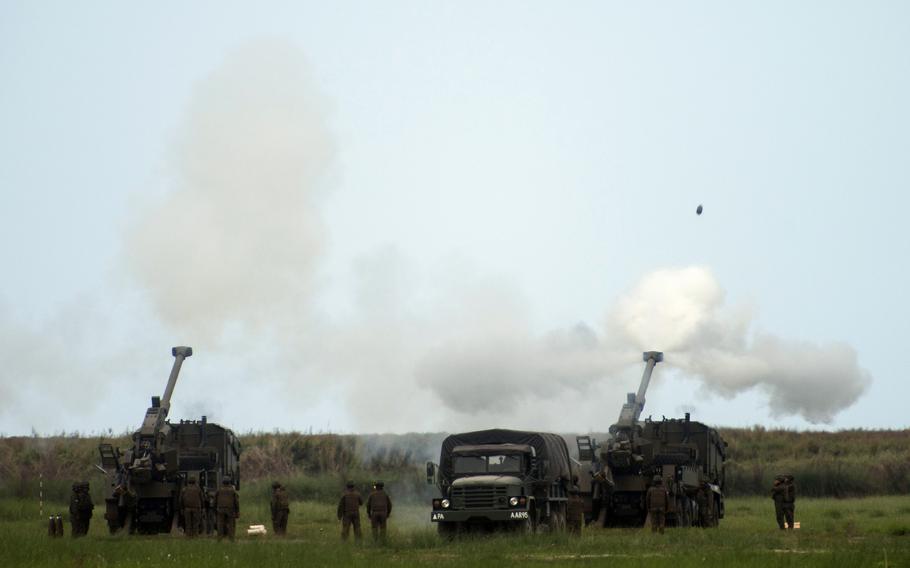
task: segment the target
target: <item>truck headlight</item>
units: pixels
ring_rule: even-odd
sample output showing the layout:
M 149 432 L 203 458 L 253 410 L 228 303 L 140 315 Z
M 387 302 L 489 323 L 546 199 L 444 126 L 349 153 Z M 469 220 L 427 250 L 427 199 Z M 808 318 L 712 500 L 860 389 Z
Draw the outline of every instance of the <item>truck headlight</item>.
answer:
M 442 508 L 445 509 L 449 508 L 450 504 L 450 501 L 447 499 L 443 499 L 441 503 Z
M 517 497 L 511 497 L 509 500 L 509 504 L 514 507 L 518 505 L 519 501 Z

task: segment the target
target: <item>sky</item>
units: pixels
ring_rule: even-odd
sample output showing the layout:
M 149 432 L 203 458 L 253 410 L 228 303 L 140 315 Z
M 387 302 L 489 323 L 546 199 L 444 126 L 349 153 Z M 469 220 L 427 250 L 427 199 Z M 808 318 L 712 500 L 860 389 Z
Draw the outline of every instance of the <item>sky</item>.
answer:
M 908 197 L 910 125 L 910 6 L 903 2 L 258 2 L 158 2 L 154 6 L 6 0 L 0 11 L 0 434 L 121 432 L 137 428 L 151 397 L 164 391 L 174 344 L 194 347 L 175 389 L 171 418 L 207 417 L 240 431 L 301 430 L 344 432 L 456 431 L 502 426 L 570 432 L 606 431 L 641 376 L 643 350 L 663 350 L 643 414 L 678 416 L 685 412 L 710 425 L 803 428 L 906 428 L 909 392 L 900 351 L 910 334 Z

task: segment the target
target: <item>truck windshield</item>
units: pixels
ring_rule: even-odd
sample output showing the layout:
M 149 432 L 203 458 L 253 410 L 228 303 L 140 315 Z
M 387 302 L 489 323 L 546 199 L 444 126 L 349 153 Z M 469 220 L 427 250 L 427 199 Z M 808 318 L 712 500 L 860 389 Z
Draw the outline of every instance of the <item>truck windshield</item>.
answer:
M 461 456 L 456 456 L 453 461 L 454 473 L 458 474 L 465 473 L 520 473 L 522 470 L 522 460 L 520 455 L 502 455 L 474 456 L 465 455 Z

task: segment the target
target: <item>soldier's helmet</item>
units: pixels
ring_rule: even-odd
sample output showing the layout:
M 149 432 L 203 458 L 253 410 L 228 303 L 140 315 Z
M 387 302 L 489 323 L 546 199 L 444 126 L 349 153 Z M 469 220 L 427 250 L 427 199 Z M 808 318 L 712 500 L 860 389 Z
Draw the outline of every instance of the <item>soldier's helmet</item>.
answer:
M 72 485 L 72 490 L 75 491 L 79 490 L 81 485 L 79 482 L 74 482 Z
M 661 476 L 657 475 L 656 474 L 653 478 L 653 482 L 656 484 L 661 484 L 663 480 Z
M 277 481 L 274 481 L 272 484 L 272 488 L 275 489 L 279 488 L 281 487 L 281 483 Z
M 196 484 L 196 480 L 195 477 L 188 477 L 187 479 L 187 483 L 190 485 L 194 485 Z
M 230 485 L 231 483 L 231 479 L 228 477 L 226 476 L 222 478 L 222 484 L 225 485 Z
M 351 489 L 353 489 L 355 485 L 353 481 L 350 480 L 346 482 L 346 488 Z
M 384 487 L 384 482 L 382 481 L 376 481 L 374 485 L 375 488 L 379 489 L 383 489 Z

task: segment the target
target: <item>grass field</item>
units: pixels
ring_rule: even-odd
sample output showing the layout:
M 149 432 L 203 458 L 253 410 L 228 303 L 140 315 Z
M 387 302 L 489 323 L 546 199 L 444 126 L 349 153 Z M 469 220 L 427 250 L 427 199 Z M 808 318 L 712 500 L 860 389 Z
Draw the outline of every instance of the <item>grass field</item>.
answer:
M 853 568 L 869 566 L 910 566 L 910 497 L 886 497 L 855 499 L 803 499 L 797 502 L 797 517 L 803 528 L 790 533 L 778 531 L 773 516 L 773 505 L 769 498 L 728 499 L 727 516 L 718 530 L 674 529 L 661 536 L 643 530 L 589 529 L 580 537 L 544 534 L 527 536 L 497 535 L 448 542 L 439 539 L 428 521 L 427 507 L 397 506 L 391 520 L 390 538 L 385 545 L 373 545 L 366 528 L 364 543 L 340 543 L 333 505 L 294 502 L 287 538 L 239 536 L 234 543 L 205 538 L 192 541 L 167 535 L 152 537 L 109 537 L 98 508 L 88 538 L 48 539 L 44 520 L 38 518 L 37 504 L 19 500 L 0 500 L 0 562 L 1 566 L 46 567 L 140 567 L 169 566 L 194 568 L 240 566 L 263 568 L 282 566 L 498 566 L 670 566 L 677 568 L 692 566 L 843 566 Z M 266 504 L 243 503 L 239 526 L 268 522 Z

